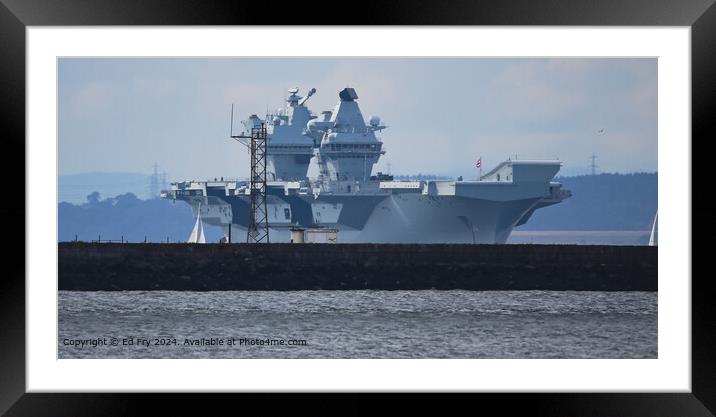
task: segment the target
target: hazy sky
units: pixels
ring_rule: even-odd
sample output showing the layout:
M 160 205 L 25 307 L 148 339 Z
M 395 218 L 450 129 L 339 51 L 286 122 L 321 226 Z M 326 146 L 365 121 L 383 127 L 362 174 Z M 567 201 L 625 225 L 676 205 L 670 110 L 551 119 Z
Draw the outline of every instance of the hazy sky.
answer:
M 89 172 L 149 172 L 155 161 L 174 180 L 248 176 L 247 148 L 228 138 L 231 102 L 235 104 L 236 121 L 253 113 L 262 115 L 283 105 L 287 89 L 297 85 L 303 93 L 314 86 L 318 91 L 307 103 L 314 113 L 334 108 L 339 90 L 348 85 L 356 89 L 364 118 L 377 114 L 388 127 L 380 136 L 387 151 L 376 168 L 385 172 L 388 161 L 394 174 L 417 173 L 476 176 L 475 160 L 482 155 L 484 171 L 510 156 L 521 158 L 560 158 L 564 164 L 561 175 L 587 174 L 590 154 L 596 153 L 601 172 L 657 172 L 657 59 L 650 59 L 347 58 L 131 59 L 71 59 L 59 61 L 59 169 L 61 175 Z

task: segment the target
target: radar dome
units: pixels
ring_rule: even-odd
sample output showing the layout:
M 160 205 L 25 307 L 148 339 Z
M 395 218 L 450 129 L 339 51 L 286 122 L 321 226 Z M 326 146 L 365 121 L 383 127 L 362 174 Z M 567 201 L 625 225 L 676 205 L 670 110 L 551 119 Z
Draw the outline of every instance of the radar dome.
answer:
M 371 116 L 369 120 L 369 124 L 374 127 L 375 127 L 379 126 L 381 121 L 379 116 Z
M 275 125 L 279 125 L 281 121 L 280 117 L 277 116 L 273 118 L 273 124 Z

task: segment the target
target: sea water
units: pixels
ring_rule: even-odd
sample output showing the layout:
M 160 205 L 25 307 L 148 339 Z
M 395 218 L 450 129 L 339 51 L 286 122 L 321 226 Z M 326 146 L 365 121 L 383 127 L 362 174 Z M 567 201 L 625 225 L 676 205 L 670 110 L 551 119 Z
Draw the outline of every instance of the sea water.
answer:
M 657 358 L 657 292 L 487 291 L 379 291 L 358 291 L 246 291 L 200 292 L 176 291 L 59 292 L 58 358 Z

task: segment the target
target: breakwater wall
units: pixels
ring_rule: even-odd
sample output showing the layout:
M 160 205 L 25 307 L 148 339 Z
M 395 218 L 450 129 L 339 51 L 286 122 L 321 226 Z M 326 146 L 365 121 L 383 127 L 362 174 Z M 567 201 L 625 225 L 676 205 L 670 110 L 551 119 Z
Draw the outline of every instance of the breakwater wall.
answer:
M 385 244 L 151 244 L 73 243 L 59 243 L 58 276 L 60 290 L 182 290 L 205 291 L 228 290 L 354 290 L 365 289 L 388 290 L 450 289 L 481 290 L 579 290 L 602 291 L 657 291 L 657 247 L 635 246 L 521 245 Z

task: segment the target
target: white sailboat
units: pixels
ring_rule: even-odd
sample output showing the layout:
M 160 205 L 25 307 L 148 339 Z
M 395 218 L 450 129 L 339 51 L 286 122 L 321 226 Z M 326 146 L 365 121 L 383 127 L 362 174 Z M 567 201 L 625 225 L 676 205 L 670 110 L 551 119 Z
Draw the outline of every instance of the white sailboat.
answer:
M 186 243 L 199 243 L 203 244 L 206 243 L 203 226 L 201 219 L 201 204 L 199 204 L 197 218 L 195 225 L 191 234 Z
M 648 246 L 655 246 L 656 244 L 655 233 L 658 215 L 658 210 L 657 212 L 654 219 L 652 228 L 648 244 Z

